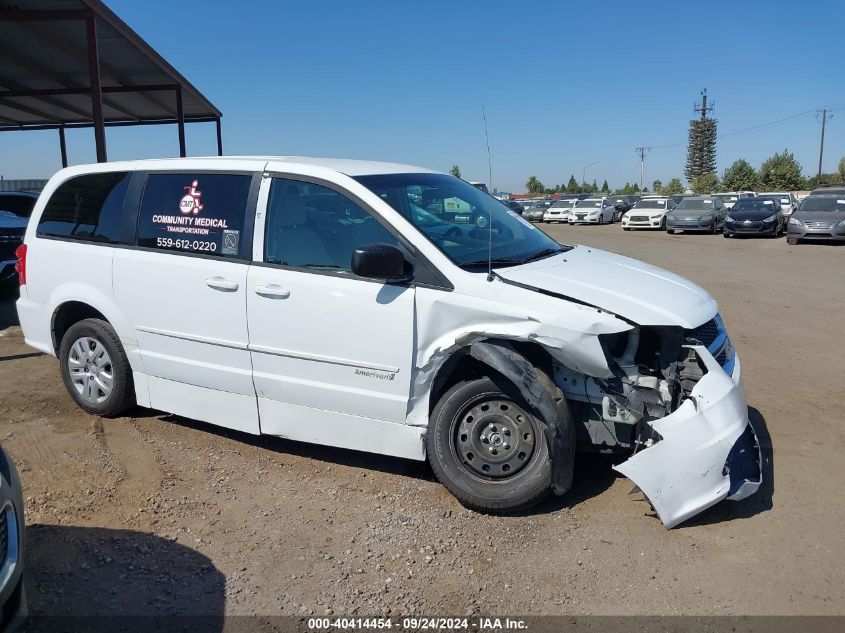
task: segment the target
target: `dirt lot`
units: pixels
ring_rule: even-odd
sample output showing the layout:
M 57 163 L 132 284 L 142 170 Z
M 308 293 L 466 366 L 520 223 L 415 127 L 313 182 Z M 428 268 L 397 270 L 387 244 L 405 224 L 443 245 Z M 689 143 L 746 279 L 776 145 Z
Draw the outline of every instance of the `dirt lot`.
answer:
M 742 359 L 750 413 L 767 448 L 766 485 L 755 497 L 740 503 L 725 502 L 679 528 L 666 531 L 624 477 L 615 475 L 607 458 L 578 457 L 575 491 L 523 516 L 500 518 L 473 514 L 456 503 L 423 464 L 223 431 L 203 424 L 138 409 L 131 418 L 104 421 L 81 413 L 64 392 L 55 360 L 25 347 L 10 302 L 0 304 L 0 440 L 15 458 L 24 480 L 28 528 L 27 579 L 31 611 L 37 614 L 93 613 L 362 614 L 845 614 L 845 433 L 840 398 L 845 350 L 845 247 L 810 245 L 788 247 L 783 240 L 725 240 L 718 236 L 625 232 L 615 225 L 600 227 L 553 226 L 546 229 L 561 242 L 577 242 L 633 256 L 692 278 L 714 293 Z

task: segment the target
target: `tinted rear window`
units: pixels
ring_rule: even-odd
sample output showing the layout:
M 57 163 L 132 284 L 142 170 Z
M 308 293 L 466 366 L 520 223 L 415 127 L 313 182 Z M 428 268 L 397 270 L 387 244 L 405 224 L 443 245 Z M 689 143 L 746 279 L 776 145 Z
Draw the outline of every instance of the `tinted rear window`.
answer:
M 109 172 L 78 176 L 67 181 L 58 187 L 47 203 L 39 221 L 37 232 L 37 236 L 59 237 L 108 243 L 119 243 L 120 237 L 121 219 L 124 201 L 131 175 L 126 172 Z

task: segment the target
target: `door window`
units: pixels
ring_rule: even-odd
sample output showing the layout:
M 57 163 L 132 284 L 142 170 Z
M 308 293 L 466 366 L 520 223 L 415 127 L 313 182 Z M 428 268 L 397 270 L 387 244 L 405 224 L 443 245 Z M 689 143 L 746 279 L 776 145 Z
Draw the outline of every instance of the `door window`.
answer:
M 266 221 L 264 252 L 264 262 L 286 266 L 351 272 L 351 256 L 357 247 L 368 244 L 383 243 L 397 246 L 397 239 L 366 210 L 342 194 L 325 186 L 288 179 L 276 178 L 271 184 Z
M 117 244 L 120 240 L 120 228 L 124 201 L 131 175 L 126 172 L 107 172 L 102 173 L 82 175 L 70 179 L 59 186 L 47 203 L 37 226 L 37 235 Z
M 137 236 L 137 246 L 214 256 L 246 259 L 251 248 L 244 237 L 245 217 L 252 179 L 252 175 L 219 173 L 209 174 L 174 173 L 154 174 L 148 175 L 141 203 Z

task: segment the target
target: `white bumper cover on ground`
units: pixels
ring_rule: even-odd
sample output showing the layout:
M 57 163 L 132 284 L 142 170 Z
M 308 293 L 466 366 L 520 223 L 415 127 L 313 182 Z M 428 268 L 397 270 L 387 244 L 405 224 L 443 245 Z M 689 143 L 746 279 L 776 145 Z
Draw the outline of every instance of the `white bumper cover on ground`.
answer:
M 615 469 L 633 481 L 647 497 L 665 526 L 669 529 L 726 498 L 738 500 L 748 497 L 759 488 L 762 478 L 759 442 L 748 420 L 747 405 L 742 384 L 740 364 L 737 357 L 732 375 L 728 375 L 704 347 L 693 347 L 708 371 L 694 387 L 690 396 L 672 414 L 650 423 L 663 439 L 650 447 L 639 451 Z

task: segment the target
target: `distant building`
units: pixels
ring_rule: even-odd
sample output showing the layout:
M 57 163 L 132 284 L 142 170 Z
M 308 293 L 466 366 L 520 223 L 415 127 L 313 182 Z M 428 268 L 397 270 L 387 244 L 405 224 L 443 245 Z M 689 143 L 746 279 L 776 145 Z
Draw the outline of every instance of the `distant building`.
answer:
M 11 179 L 7 180 L 0 177 L 0 192 L 11 192 L 31 190 L 37 191 L 41 191 L 47 183 L 47 179 Z

